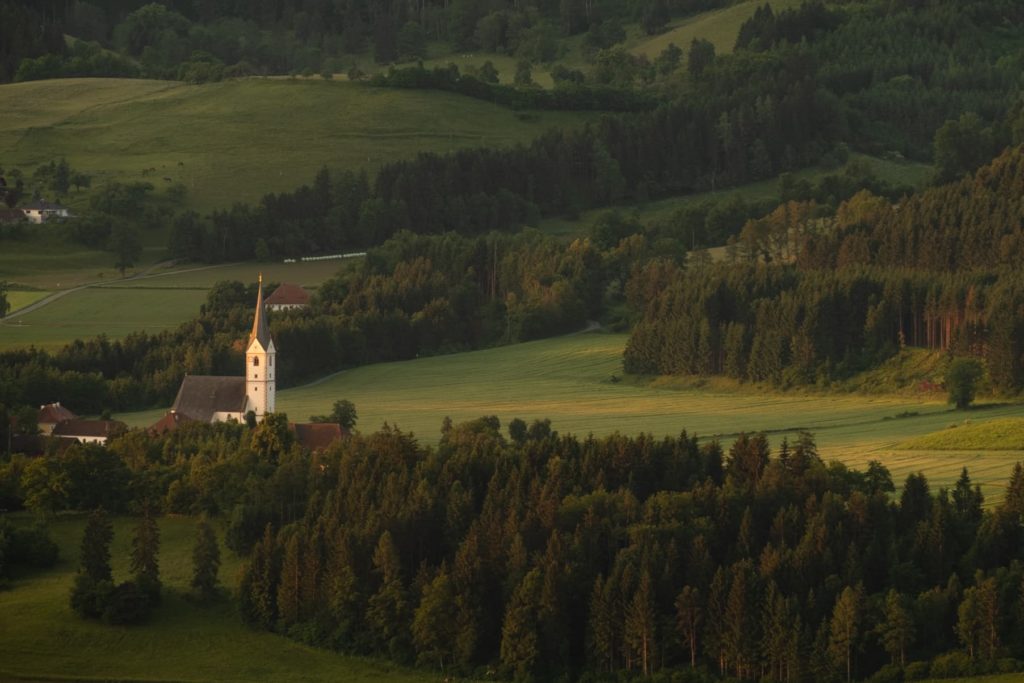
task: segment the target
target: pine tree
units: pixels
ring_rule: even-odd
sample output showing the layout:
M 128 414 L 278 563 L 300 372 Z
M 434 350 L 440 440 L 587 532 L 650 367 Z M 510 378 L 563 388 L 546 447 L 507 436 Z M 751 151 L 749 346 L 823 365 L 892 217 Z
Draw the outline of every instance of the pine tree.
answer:
M 507 606 L 503 622 L 500 655 L 501 663 L 513 674 L 515 681 L 528 681 L 532 680 L 540 653 L 540 645 L 538 635 L 538 620 L 537 616 L 542 580 L 540 570 L 536 568 L 527 573 L 514 592 Z
M 651 673 L 655 649 L 655 614 L 651 582 L 649 573 L 645 571 L 642 575 L 637 589 L 626 611 L 623 638 L 632 653 L 639 659 L 643 675 L 647 677 Z
M 454 647 L 456 636 L 456 616 L 454 586 L 446 566 L 443 563 L 437 575 L 425 589 L 421 601 L 414 614 L 412 624 L 412 637 L 421 663 L 436 663 L 443 672 L 446 663 L 450 663 L 454 656 Z
M 113 537 L 113 527 L 105 511 L 101 508 L 91 513 L 86 522 L 81 548 L 80 559 L 80 572 L 95 582 L 106 581 L 112 581 L 112 573 L 110 561 L 110 547 Z
M 203 517 L 197 522 L 196 537 L 192 552 L 193 568 L 193 576 L 190 584 L 203 598 L 208 599 L 216 595 L 220 562 L 220 552 L 218 542 L 215 534 L 207 519 Z
M 690 668 L 696 668 L 697 640 L 699 629 L 703 616 L 700 595 L 698 590 L 690 586 L 685 586 L 675 600 L 675 604 L 677 612 L 677 626 L 683 642 L 684 647 L 689 651 Z
M 618 628 L 611 587 L 612 582 L 604 580 L 603 576 L 598 576 L 592 589 L 589 607 L 589 635 L 594 661 L 600 669 L 610 672 L 614 671 L 616 655 L 618 648 Z
M 836 663 L 841 666 L 845 666 L 847 682 L 852 681 L 853 655 L 859 641 L 861 620 L 862 601 L 860 588 L 852 588 L 847 586 L 837 599 L 829 626 L 829 652 Z
M 277 588 L 277 599 L 278 621 L 283 631 L 300 620 L 302 567 L 303 563 L 303 549 L 299 532 L 292 534 L 285 546 L 281 567 L 280 581 Z
M 905 665 L 907 647 L 912 644 L 914 636 L 914 622 L 904 597 L 894 589 L 890 589 L 886 597 L 885 612 L 885 620 L 879 625 L 878 629 L 884 648 L 890 655 L 894 664 Z
M 405 587 L 402 580 L 400 562 L 397 549 L 389 532 L 385 531 L 381 536 L 373 556 L 374 571 L 380 579 L 379 588 L 369 599 L 365 616 L 375 648 L 379 651 L 392 653 L 401 652 L 406 643 L 404 637 L 408 622 L 408 605 Z
M 159 548 L 160 544 L 159 529 L 155 520 L 148 507 L 136 530 L 132 541 L 131 568 L 138 588 L 153 601 L 159 601 L 161 588 L 161 582 L 159 576 Z

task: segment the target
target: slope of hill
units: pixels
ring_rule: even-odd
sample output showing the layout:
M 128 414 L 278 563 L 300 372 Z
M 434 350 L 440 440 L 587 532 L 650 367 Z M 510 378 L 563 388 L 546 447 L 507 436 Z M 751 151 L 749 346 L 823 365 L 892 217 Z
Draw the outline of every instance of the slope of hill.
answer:
M 725 8 L 704 12 L 671 24 L 666 31 L 646 39 L 632 46 L 631 51 L 638 55 L 645 55 L 652 60 L 671 43 L 685 50 L 694 39 L 705 39 L 714 44 L 717 54 L 725 54 L 733 51 L 741 25 L 752 16 L 757 8 L 765 4 L 764 0 L 744 0 Z M 776 0 L 770 3 L 775 12 L 801 5 L 802 0 Z
M 546 128 L 581 122 L 580 114 L 550 112 L 526 117 L 492 104 L 443 92 L 376 89 L 349 83 L 318 80 L 248 79 L 194 86 L 171 82 L 119 79 L 61 79 L 0 86 L 0 155 L 6 168 L 18 167 L 29 174 L 36 165 L 66 156 L 72 167 L 94 175 L 93 186 L 108 180 L 153 182 L 158 191 L 178 182 L 187 187 L 186 203 L 199 210 L 225 208 L 235 201 L 253 201 L 266 192 L 288 190 L 310 180 L 320 167 L 374 170 L 384 163 L 426 152 L 443 152 L 466 147 L 503 146 L 531 140 Z

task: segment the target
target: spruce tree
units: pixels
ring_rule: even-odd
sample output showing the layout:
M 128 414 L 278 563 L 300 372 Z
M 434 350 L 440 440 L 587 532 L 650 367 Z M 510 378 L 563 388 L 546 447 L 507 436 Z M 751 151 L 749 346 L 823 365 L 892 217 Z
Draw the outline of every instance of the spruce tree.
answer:
M 160 601 L 161 582 L 159 576 L 159 548 L 160 544 L 159 531 L 156 521 L 148 507 L 135 530 L 135 534 L 132 541 L 131 568 L 138 588 L 154 602 Z
M 110 546 L 114 534 L 112 524 L 103 508 L 98 508 L 90 514 L 86 523 L 81 546 L 80 563 L 80 572 L 95 582 L 106 581 L 112 581 L 112 575 L 110 553 Z
M 193 574 L 191 585 L 204 599 L 208 599 L 217 594 L 218 574 L 220 563 L 220 555 L 219 546 L 214 532 L 207 519 L 203 516 L 198 523 L 196 532 L 196 538 L 192 553 L 193 565 Z

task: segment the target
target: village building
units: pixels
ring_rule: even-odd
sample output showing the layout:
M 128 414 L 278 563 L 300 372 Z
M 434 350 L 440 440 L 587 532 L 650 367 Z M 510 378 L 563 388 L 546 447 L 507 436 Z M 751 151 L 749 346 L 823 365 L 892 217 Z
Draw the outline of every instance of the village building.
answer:
M 275 411 L 275 364 L 276 350 L 267 324 L 262 287 L 262 276 L 260 276 L 253 325 L 246 347 L 245 375 L 241 376 L 186 376 L 183 380 L 170 413 L 173 417 L 166 416 L 151 429 L 162 423 L 164 429 L 175 428 L 182 419 L 208 423 L 232 420 L 243 422 L 246 414 L 251 410 L 258 420 Z
M 267 308 L 272 311 L 277 311 L 308 307 L 311 299 L 311 294 L 299 285 L 288 283 L 282 283 L 267 297 L 266 304 Z
M 19 209 L 29 221 L 36 224 L 41 224 L 52 219 L 62 219 L 70 217 L 69 209 L 59 204 L 50 202 L 43 200 L 39 200 L 23 206 Z
M 111 420 L 92 420 L 73 419 L 62 421 L 53 428 L 51 436 L 63 439 L 73 439 L 83 443 L 93 443 L 103 445 L 107 443 L 109 439 L 120 435 L 127 431 L 127 425 L 123 422 Z
M 37 424 L 42 434 L 47 435 L 51 435 L 57 425 L 65 421 L 73 420 L 77 419 L 77 415 L 60 404 L 60 402 L 41 405 L 37 415 Z
M 338 423 L 290 423 L 289 426 L 299 444 L 307 450 L 314 453 L 325 450 L 335 442 L 347 434 Z

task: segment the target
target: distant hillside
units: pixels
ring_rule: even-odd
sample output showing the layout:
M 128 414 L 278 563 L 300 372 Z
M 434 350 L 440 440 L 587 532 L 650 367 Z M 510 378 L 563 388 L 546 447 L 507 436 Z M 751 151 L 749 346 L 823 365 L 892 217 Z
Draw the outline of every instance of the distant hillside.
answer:
M 0 159 L 7 170 L 17 166 L 28 176 L 35 166 L 65 156 L 74 168 L 92 174 L 94 187 L 108 180 L 152 182 L 158 191 L 179 181 L 187 187 L 186 204 L 201 210 L 226 207 L 237 201 L 253 201 L 267 192 L 288 190 L 310 179 L 320 167 L 373 171 L 388 162 L 412 157 L 421 152 L 443 152 L 464 148 L 506 146 L 530 140 L 551 127 L 577 124 L 584 118 L 574 113 L 519 114 L 488 103 L 442 92 L 374 89 L 344 82 L 250 79 L 194 86 L 172 82 L 110 79 L 63 79 L 0 86 Z

